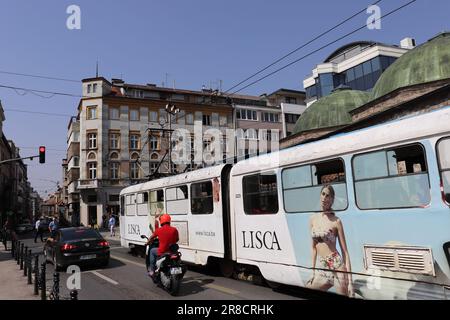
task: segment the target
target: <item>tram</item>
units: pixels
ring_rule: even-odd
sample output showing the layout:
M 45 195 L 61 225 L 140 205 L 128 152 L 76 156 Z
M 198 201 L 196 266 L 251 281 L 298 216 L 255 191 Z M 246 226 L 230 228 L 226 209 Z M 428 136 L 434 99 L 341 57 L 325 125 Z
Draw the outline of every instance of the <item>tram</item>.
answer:
M 158 215 L 165 212 L 169 213 L 180 233 L 180 251 L 185 262 L 197 264 L 219 263 L 223 273 L 229 275 L 237 265 L 257 269 L 270 285 L 285 284 L 367 299 L 450 299 L 450 106 L 424 114 L 415 115 L 347 133 L 337 134 L 324 139 L 241 161 L 233 165 L 223 164 L 131 186 L 122 190 L 120 223 L 122 247 L 144 245 L 139 235 L 151 233 Z M 331 209 L 324 209 L 328 202 Z

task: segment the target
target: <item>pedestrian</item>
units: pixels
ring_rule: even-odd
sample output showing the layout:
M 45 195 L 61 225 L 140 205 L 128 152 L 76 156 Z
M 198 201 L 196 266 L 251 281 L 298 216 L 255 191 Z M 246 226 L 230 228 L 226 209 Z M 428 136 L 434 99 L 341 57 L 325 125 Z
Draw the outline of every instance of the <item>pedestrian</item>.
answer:
M 50 237 L 54 240 L 56 238 L 56 234 L 59 227 L 58 218 L 55 216 L 51 223 L 50 221 L 49 228 L 49 230 L 51 234 Z
M 109 226 L 110 231 L 110 235 L 111 237 L 115 237 L 115 225 L 116 221 L 113 215 L 111 213 L 110 217 L 108 226 Z
M 37 237 L 40 236 L 41 242 L 45 242 L 43 240 L 43 234 L 44 230 L 40 226 L 42 219 L 41 217 L 39 220 L 38 218 L 35 224 L 35 229 L 36 229 L 34 241 L 36 244 L 37 240 Z

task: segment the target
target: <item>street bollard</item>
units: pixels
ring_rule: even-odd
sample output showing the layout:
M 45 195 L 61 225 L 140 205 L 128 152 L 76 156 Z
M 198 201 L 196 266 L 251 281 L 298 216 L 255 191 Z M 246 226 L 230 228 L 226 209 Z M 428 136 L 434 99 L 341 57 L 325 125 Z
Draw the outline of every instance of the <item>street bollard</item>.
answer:
M 28 280 L 28 284 L 31 285 L 32 283 L 32 259 L 31 248 L 28 253 L 28 266 L 27 270 Z
M 41 300 L 46 300 L 47 296 L 46 291 L 46 264 L 44 261 L 41 265 L 41 273 L 40 282 L 41 296 Z
M 39 295 L 39 256 L 37 255 L 35 256 L 34 269 L 35 276 L 34 285 L 34 295 Z
M 70 293 L 70 300 L 78 300 L 78 291 L 76 290 L 72 290 Z
M 20 256 L 19 255 L 20 265 L 20 270 L 23 270 L 23 265 L 24 249 L 24 245 L 25 244 L 21 243 Z
M 28 260 L 28 246 L 25 246 L 24 252 L 23 263 L 23 269 L 24 273 L 22 274 L 25 276 L 27 276 Z
M 15 242 L 13 239 L 11 242 L 11 254 L 14 259 L 15 256 Z
M 60 277 L 59 272 L 55 272 L 53 275 L 53 283 L 52 294 L 53 300 L 59 300 L 59 291 Z
M 20 241 L 17 241 L 17 245 L 15 254 L 15 258 L 17 262 L 17 265 L 20 265 L 20 259 L 19 261 L 20 251 L 20 245 L 21 245 Z

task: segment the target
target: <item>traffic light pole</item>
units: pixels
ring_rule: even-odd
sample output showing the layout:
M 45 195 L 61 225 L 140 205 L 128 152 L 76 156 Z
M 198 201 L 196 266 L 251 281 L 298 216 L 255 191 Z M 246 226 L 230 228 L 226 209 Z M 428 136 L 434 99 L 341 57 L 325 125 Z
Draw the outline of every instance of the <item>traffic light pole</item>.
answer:
M 6 163 L 18 161 L 28 159 L 33 160 L 35 158 L 39 158 L 39 155 L 35 156 L 33 156 L 21 158 L 11 159 L 0 161 L 0 165 Z

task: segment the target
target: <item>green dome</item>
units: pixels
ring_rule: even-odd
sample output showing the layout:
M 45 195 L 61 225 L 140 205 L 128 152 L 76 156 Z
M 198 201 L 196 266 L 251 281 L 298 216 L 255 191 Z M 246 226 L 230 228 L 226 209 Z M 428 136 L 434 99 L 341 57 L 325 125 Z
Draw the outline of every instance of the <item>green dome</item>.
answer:
M 416 84 L 428 82 L 443 79 L 450 78 L 450 33 L 446 32 L 439 35 L 433 38 L 427 42 L 411 50 L 400 57 L 384 71 L 373 88 L 371 100 L 382 96 L 396 89 Z
M 347 89 L 346 90 L 340 89 L 333 92 L 310 105 L 297 121 L 293 133 L 297 133 L 314 129 L 333 127 L 350 124 L 352 119 L 350 113 L 348 112 L 368 102 L 370 98 L 370 93 L 362 91 Z

